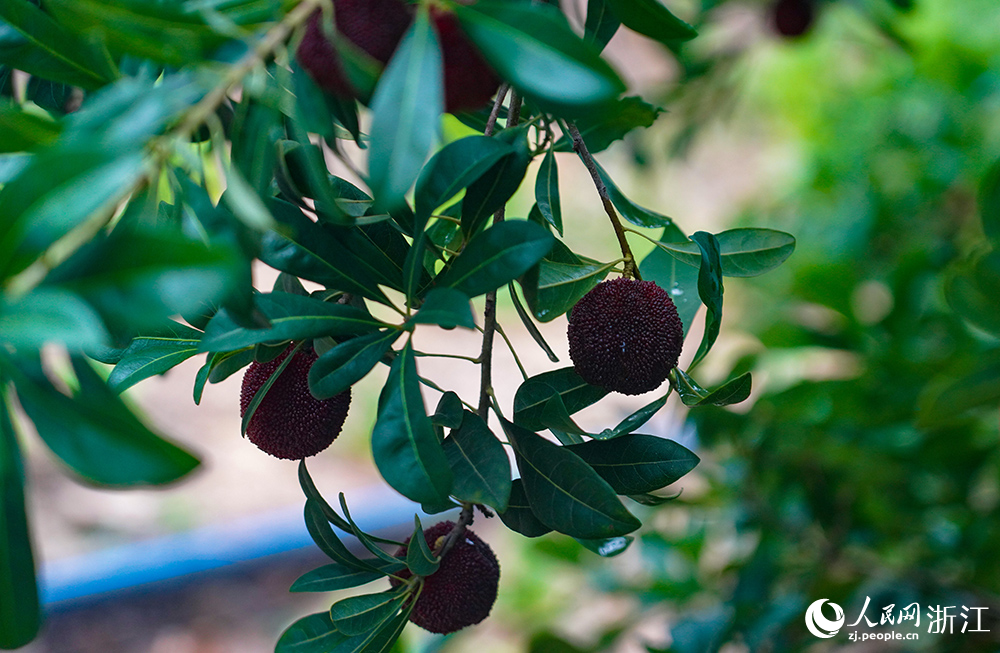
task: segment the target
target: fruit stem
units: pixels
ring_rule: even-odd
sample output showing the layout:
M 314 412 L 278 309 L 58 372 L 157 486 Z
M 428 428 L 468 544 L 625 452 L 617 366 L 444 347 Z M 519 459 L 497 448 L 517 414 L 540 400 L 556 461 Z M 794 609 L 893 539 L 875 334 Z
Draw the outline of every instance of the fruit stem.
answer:
M 462 510 L 458 520 L 445 538 L 440 543 L 435 552 L 435 556 L 442 559 L 461 538 L 463 536 L 466 529 L 473 522 L 474 516 L 474 504 L 469 502 L 462 502 Z
M 570 136 L 573 142 L 573 148 L 588 169 L 602 202 L 604 209 L 611 221 L 622 252 L 624 263 L 623 277 L 641 280 L 640 274 L 626 237 L 625 230 L 610 198 L 607 188 L 600 175 L 595 161 L 590 153 L 576 124 L 568 121 L 566 125 Z

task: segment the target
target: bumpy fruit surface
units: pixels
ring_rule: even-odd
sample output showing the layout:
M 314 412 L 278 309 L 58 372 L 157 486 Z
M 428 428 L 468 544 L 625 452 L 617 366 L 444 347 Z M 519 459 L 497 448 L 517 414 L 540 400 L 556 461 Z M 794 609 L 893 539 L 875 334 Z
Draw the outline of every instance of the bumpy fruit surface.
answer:
M 569 317 L 568 338 L 570 355 L 576 371 L 587 383 L 629 395 L 638 395 L 658 388 L 677 364 L 683 342 L 683 327 L 676 308 L 668 293 L 653 282 L 618 278 L 597 285 L 575 305 Z
M 779 0 L 772 6 L 772 18 L 775 29 L 780 35 L 791 38 L 804 35 L 811 27 L 815 18 L 814 0 Z
M 454 14 L 434 8 L 431 14 L 438 34 L 442 53 L 444 74 L 445 111 L 454 112 L 477 109 L 487 104 L 499 86 L 499 78 L 468 40 L 460 28 Z M 413 20 L 413 6 L 399 0 L 334 0 L 336 29 L 351 42 L 383 65 L 389 61 Z M 339 96 L 353 98 L 359 96 L 348 80 L 336 50 L 323 33 L 321 14 L 318 12 L 311 17 L 297 53 L 298 60 L 322 88 Z
M 296 460 L 315 455 L 328 447 L 339 434 L 345 421 L 351 400 L 350 389 L 329 399 L 317 400 L 311 395 L 308 384 L 308 373 L 317 356 L 309 346 L 299 350 L 268 391 L 254 413 L 247 427 L 247 438 L 265 452 L 278 458 Z M 275 359 L 265 363 L 253 362 L 244 373 L 241 395 L 241 417 L 245 414 L 256 393 L 274 373 L 291 350 L 291 346 Z
M 488 616 L 497 597 L 500 570 L 498 561 L 491 548 L 470 530 L 466 529 L 460 540 L 446 553 L 436 572 L 424 578 L 424 586 L 410 616 L 410 621 L 431 632 L 441 634 L 451 633 L 482 621 Z M 434 550 L 440 538 L 446 537 L 455 524 L 447 520 L 424 530 L 424 536 L 430 548 Z M 406 544 L 397 551 L 396 556 L 406 557 Z M 397 574 L 404 579 L 410 576 L 408 570 Z M 393 587 L 401 585 L 399 580 L 391 579 Z

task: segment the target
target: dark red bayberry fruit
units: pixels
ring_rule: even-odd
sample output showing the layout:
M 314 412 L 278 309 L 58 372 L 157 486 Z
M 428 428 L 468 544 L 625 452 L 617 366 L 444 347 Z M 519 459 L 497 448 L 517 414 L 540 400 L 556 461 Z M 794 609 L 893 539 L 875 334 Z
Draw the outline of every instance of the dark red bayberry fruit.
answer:
M 791 38 L 801 36 L 809 30 L 815 20 L 815 11 L 814 0 L 778 0 L 772 7 L 772 19 L 775 28 L 780 35 Z
M 499 85 L 499 79 L 462 32 L 454 14 L 436 9 L 432 10 L 432 18 L 439 36 L 442 54 L 444 74 L 445 111 L 454 112 L 477 109 L 489 102 Z M 413 20 L 413 7 L 399 0 L 334 0 L 336 29 L 352 43 L 384 65 L 389 61 Z M 331 93 L 344 97 L 355 98 L 359 94 L 349 81 L 336 50 L 323 33 L 321 14 L 318 12 L 311 17 L 297 52 L 298 60 L 322 88 Z
M 317 357 L 311 347 L 304 347 L 295 354 L 292 360 L 273 383 L 254 413 L 247 427 L 247 438 L 263 451 L 277 458 L 295 460 L 315 455 L 328 447 L 340 433 L 346 418 L 351 398 L 350 389 L 327 400 L 316 400 L 310 392 L 308 384 L 308 372 Z M 253 362 L 244 373 L 241 395 L 241 417 L 245 414 L 256 393 L 276 371 L 291 349 L 291 344 L 287 350 L 267 363 Z
M 410 615 L 410 621 L 430 632 L 441 634 L 451 633 L 482 621 L 488 616 L 497 597 L 500 571 L 498 561 L 491 548 L 470 530 L 466 529 L 460 540 L 445 554 L 436 572 L 424 578 L 424 586 Z M 439 540 L 447 535 L 455 525 L 452 521 L 445 521 L 424 530 L 424 536 L 430 548 L 434 550 Z M 397 551 L 396 556 L 405 557 L 408 541 Z M 397 574 L 404 579 L 410 577 L 409 570 Z M 402 581 L 390 579 L 393 587 L 399 586 Z
M 683 326 L 675 306 L 668 293 L 653 282 L 622 278 L 617 278 L 597 285 L 575 305 L 569 317 L 568 338 L 570 355 L 576 371 L 587 383 L 629 395 L 638 395 L 658 388 L 678 362 L 683 340 Z

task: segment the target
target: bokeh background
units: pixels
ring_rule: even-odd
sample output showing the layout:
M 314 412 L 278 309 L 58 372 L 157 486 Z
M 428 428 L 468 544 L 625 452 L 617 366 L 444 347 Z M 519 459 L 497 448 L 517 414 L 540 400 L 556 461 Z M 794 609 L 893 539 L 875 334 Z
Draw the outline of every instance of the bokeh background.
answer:
M 752 224 L 789 231 L 799 243 L 786 265 L 758 279 L 727 279 L 722 338 L 700 370 L 705 385 L 753 370 L 755 389 L 751 399 L 729 409 L 686 410 L 673 400 L 644 430 L 680 440 L 702 456 L 700 467 L 668 490 L 679 498 L 646 512 L 645 525 L 628 551 L 604 560 L 565 536 L 528 540 L 481 516 L 473 528 L 496 549 L 502 568 L 500 598 L 488 622 L 444 639 L 408 628 L 397 651 L 504 653 L 898 650 L 1000 651 L 1000 347 L 1000 270 L 992 251 L 1000 241 L 1000 4 L 993 0 L 818 0 L 806 33 L 792 38 L 778 33 L 772 1 L 670 1 L 677 14 L 701 23 L 701 37 L 673 54 L 633 33 L 618 33 L 607 54 L 635 93 L 667 110 L 656 123 L 599 155 L 630 199 L 673 217 L 688 232 Z M 208 388 L 201 406 L 194 406 L 190 390 L 200 361 L 190 361 L 165 376 L 144 382 L 127 394 L 153 424 L 201 454 L 206 464 L 195 476 L 174 487 L 153 491 L 105 492 L 72 483 L 32 438 L 27 440 L 34 537 L 49 590 L 98 561 L 109 564 L 107 578 L 155 562 L 154 543 L 263 543 L 287 536 L 289 551 L 174 579 L 54 602 L 42 637 L 24 649 L 30 653 L 267 651 L 295 618 L 330 606 L 333 595 L 290 595 L 286 589 L 299 574 L 323 562 L 321 553 L 294 539 L 303 503 L 294 463 L 269 458 L 239 437 L 238 376 Z M 920 641 L 873 646 L 811 637 L 802 623 L 806 605 L 822 597 L 840 603 L 853 621 L 869 596 L 875 621 L 882 605 L 986 606 L 985 634 L 921 635 Z M 328 496 L 344 491 L 351 505 L 385 509 L 388 533 L 394 520 L 366 445 L 384 369 L 356 387 L 351 415 L 336 445 L 309 462 L 313 477 Z M 568 153 L 559 157 L 563 209 L 573 250 L 601 260 L 615 258 L 615 239 L 582 165 Z M 553 368 L 504 304 L 499 316 L 530 374 Z M 612 425 L 652 397 L 608 399 L 579 416 L 584 428 Z M 419 337 L 424 350 L 477 354 L 476 335 L 429 329 Z M 422 359 L 422 372 L 457 389 L 477 386 L 477 369 Z M 498 342 L 497 395 L 508 406 L 520 375 L 505 347 Z M 565 321 L 561 318 L 542 329 L 550 345 L 566 361 Z M 530 175 L 508 212 L 523 216 L 532 203 Z M 255 271 L 260 287 L 270 286 L 268 269 Z M 403 517 L 395 533 L 408 533 L 410 521 Z M 637 237 L 637 252 L 651 248 Z

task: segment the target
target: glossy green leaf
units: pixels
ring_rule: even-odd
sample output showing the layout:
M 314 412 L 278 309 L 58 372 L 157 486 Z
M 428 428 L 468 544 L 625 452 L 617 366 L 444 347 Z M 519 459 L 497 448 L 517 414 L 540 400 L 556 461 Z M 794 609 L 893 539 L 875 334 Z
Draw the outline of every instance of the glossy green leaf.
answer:
M 4 55 L 2 62 L 34 75 L 53 80 L 90 89 L 99 87 L 113 80 L 118 74 L 110 57 L 105 50 L 81 38 L 61 24 L 29 0 L 6 0 L 0 4 L 0 20 L 5 22 L 4 28 L 17 30 L 25 43 L 19 47 L 0 49 L 0 54 Z M 15 40 L 10 35 L 4 40 L 8 42 Z
M 534 513 L 531 508 L 524 490 L 523 481 L 515 478 L 512 483 L 509 502 L 506 510 L 498 513 L 504 524 L 512 530 L 530 538 L 539 537 L 552 531 L 552 529 L 541 522 Z
M 721 232 L 715 235 L 719 245 L 723 275 L 731 277 L 747 277 L 756 276 L 774 269 L 779 266 L 793 253 L 795 246 L 795 238 L 787 233 L 770 229 L 756 228 L 739 228 Z M 694 241 L 672 242 L 661 241 L 657 245 L 672 256 L 690 266 L 699 267 L 701 258 L 699 246 Z
M 576 124 L 589 151 L 593 154 L 605 150 L 613 143 L 620 140 L 635 130 L 652 126 L 663 109 L 648 103 L 638 96 L 627 96 L 609 103 L 600 110 L 579 118 Z M 564 136 L 555 143 L 556 151 L 573 151 L 571 138 Z
M 543 158 L 537 174 L 535 188 L 535 197 L 538 208 L 544 218 L 561 236 L 563 232 L 562 216 L 558 182 L 558 168 L 554 152 L 550 149 Z
M 547 356 L 551 362 L 559 362 L 558 358 L 537 327 L 520 299 L 512 282 L 508 286 L 508 292 L 517 313 L 522 323 L 533 339 L 539 346 Z
M 320 493 L 309 473 L 305 459 L 299 460 L 298 475 L 300 486 L 307 499 L 312 501 L 327 521 L 348 534 L 353 534 L 354 529 L 348 521 L 333 509 Z M 400 567 L 398 562 L 389 563 L 379 560 L 369 559 L 364 562 L 383 571 L 393 571 L 392 566 Z M 382 538 L 372 535 L 368 535 L 368 539 L 398 547 L 402 544 L 395 540 Z
M 605 429 L 598 434 L 593 435 L 594 438 L 600 440 L 607 440 L 631 433 L 642 426 L 652 418 L 666 403 L 669 396 L 669 392 L 660 398 L 653 401 L 634 412 L 624 419 L 614 429 Z
M 575 423 L 560 394 L 554 394 L 546 402 L 543 409 L 541 419 L 543 423 L 557 438 L 562 444 L 573 444 L 583 442 L 582 435 L 591 435 Z
M 472 6 L 456 5 L 455 10 L 463 30 L 502 78 L 508 80 L 525 96 L 542 109 L 561 115 L 575 115 L 613 99 L 625 89 L 625 85 L 607 63 L 602 60 L 596 47 L 577 36 L 559 10 L 549 5 L 538 3 L 504 2 L 500 0 L 481 0 Z
M 27 519 L 24 489 L 24 474 L 19 445 L 9 412 L 5 380 L 0 375 L 0 648 L 11 649 L 23 646 L 33 639 L 39 630 L 41 614 L 30 535 Z
M 460 397 L 454 391 L 448 391 L 443 394 L 431 419 L 434 425 L 452 429 L 456 429 L 461 426 L 464 418 L 463 407 Z
M 432 27 L 427 7 L 422 5 L 411 28 L 404 37 L 376 86 L 371 105 L 373 112 L 369 161 L 370 178 L 369 183 L 378 205 L 388 208 L 403 203 L 405 194 L 415 181 L 431 148 L 438 136 L 440 115 L 443 109 L 443 63 L 438 37 Z
M 552 396 L 559 395 L 570 415 L 595 403 L 607 394 L 607 390 L 586 383 L 575 371 L 573 367 L 567 367 L 534 376 L 523 382 L 516 392 L 513 404 L 515 423 L 533 431 L 540 431 L 546 428 L 542 418 L 546 404 Z
M 652 281 L 669 292 L 684 327 L 684 335 L 688 333 L 698 310 L 702 305 L 697 289 L 698 277 L 698 268 L 689 266 L 669 254 L 663 248 L 654 248 L 639 264 L 641 275 L 644 280 Z M 667 226 L 660 239 L 674 238 L 676 229 Z
M 207 380 L 211 383 L 219 383 L 249 365 L 254 361 L 254 355 L 255 351 L 253 347 L 249 347 L 230 352 L 220 352 L 211 356 L 210 361 L 211 365 Z
M 418 179 L 415 194 L 416 213 L 422 216 L 430 216 L 433 210 L 441 206 L 480 177 L 503 157 L 513 153 L 513 148 L 500 139 L 481 136 L 469 136 L 450 143 L 435 155 L 424 168 Z
M 337 563 L 351 569 L 362 571 L 380 573 L 378 565 L 383 561 L 377 560 L 363 560 L 351 553 L 332 529 L 321 506 L 316 500 L 309 498 L 306 502 L 304 510 L 305 522 L 310 535 L 319 548 L 329 557 Z
M 721 257 L 719 244 L 716 238 L 711 234 L 699 231 L 693 234 L 691 238 L 696 242 L 701 250 L 701 265 L 698 278 L 698 289 L 699 297 L 706 307 L 705 328 L 702 340 L 690 367 L 697 365 L 709 351 L 717 338 L 721 327 L 723 296 L 723 277 L 721 267 Z
M 624 25 L 630 29 L 667 45 L 673 45 L 680 41 L 686 41 L 697 37 L 697 31 L 687 23 L 679 19 L 657 0 L 607 0 L 611 9 Z
M 444 441 L 443 448 L 455 478 L 452 495 L 461 501 L 488 505 L 500 512 L 506 511 L 510 494 L 511 478 L 510 462 L 504 447 L 481 418 L 473 413 L 466 411 L 460 428 L 454 429 Z
M 283 632 L 276 645 L 275 653 L 328 653 L 338 649 L 340 644 L 347 640 L 347 636 L 337 630 L 328 611 L 305 616 L 296 621 Z
M 61 125 L 39 112 L 30 112 L 12 103 L 0 102 L 0 152 L 17 152 L 33 150 L 51 143 L 57 139 L 61 131 Z
M 418 515 L 414 515 L 415 527 L 410 539 L 407 549 L 406 564 L 412 574 L 419 576 L 428 576 L 437 571 L 441 561 L 430 548 L 423 533 L 423 528 Z
M 605 170 L 598 163 L 598 172 L 607 189 L 613 204 L 623 218 L 635 225 L 648 228 L 663 228 L 676 237 L 670 240 L 684 240 L 684 235 L 674 223 L 673 219 L 643 207 L 633 202 L 623 194 Z
M 309 370 L 309 381 L 311 393 L 318 399 L 328 399 L 343 392 L 367 375 L 386 354 L 401 332 L 396 329 L 387 329 L 342 341 L 334 347 L 320 355 Z
M 639 528 L 641 524 L 622 504 L 612 487 L 595 472 L 588 464 L 567 448 L 555 444 L 513 423 L 502 420 L 503 427 L 515 449 L 517 464 L 528 500 L 533 512 L 542 523 L 558 531 L 574 537 L 598 539 L 624 535 Z
M 435 324 L 447 329 L 454 328 L 459 326 L 473 330 L 476 326 L 468 295 L 452 288 L 443 287 L 430 290 L 419 310 L 408 320 L 408 324 Z
M 577 538 L 577 541 L 585 548 L 602 557 L 614 557 L 626 551 L 634 540 L 634 536 L 620 536 L 616 537 L 603 539 L 587 539 Z
M 379 399 L 378 415 L 372 434 L 372 446 L 375 463 L 383 477 L 392 487 L 411 500 L 432 504 L 445 501 L 450 493 L 453 479 L 448 463 L 423 403 L 412 346 L 408 342 L 393 361 L 388 378 Z
M 378 278 L 371 268 L 372 264 L 357 256 L 330 231 L 306 217 L 298 207 L 278 199 L 273 199 L 268 204 L 271 213 L 284 229 L 269 232 L 262 238 L 260 259 L 269 266 L 292 275 L 388 304 L 388 299 L 378 286 Z
M 994 335 L 1000 335 L 1000 307 L 997 303 L 997 299 L 1000 295 L 1000 250 L 993 250 L 952 271 L 945 279 L 945 296 L 948 303 L 954 311 L 977 327 Z
M 674 441 L 650 435 L 631 434 L 603 441 L 596 440 L 567 447 L 595 470 L 617 493 L 622 495 L 643 494 L 657 490 L 678 480 L 692 470 L 699 462 L 698 456 Z
M 371 571 L 360 570 L 335 563 L 331 563 L 312 570 L 299 577 L 292 585 L 288 591 L 293 592 L 325 592 L 356 587 L 383 578 L 384 574 Z
M 398 588 L 375 594 L 355 596 L 341 600 L 331 606 L 330 614 L 336 628 L 341 632 L 350 636 L 354 636 L 369 632 L 396 614 L 409 593 L 406 585 Z
M 541 260 L 552 246 L 554 238 L 543 228 L 525 220 L 510 220 L 495 225 L 474 237 L 465 248 L 437 278 L 437 286 L 454 288 L 472 297 L 494 290 L 517 278 Z
M 285 293 L 267 293 L 255 295 L 255 306 L 270 321 L 270 328 L 250 329 L 238 325 L 226 309 L 219 311 L 207 325 L 200 346 L 200 351 L 231 351 L 259 343 L 306 339 L 324 336 L 343 336 L 369 333 L 385 326 L 366 311 L 349 305 L 322 301 L 314 298 Z
M 526 126 L 501 131 L 494 139 L 510 143 L 512 152 L 502 157 L 467 188 L 461 207 L 461 227 L 464 234 L 473 235 L 500 209 L 508 202 L 518 189 L 524 179 L 532 159 L 532 155 L 528 144 Z
M 690 406 L 700 406 L 707 405 L 726 406 L 742 402 L 748 398 L 752 389 L 752 378 L 749 372 L 729 381 L 713 391 L 709 391 L 701 387 L 688 375 L 680 369 L 675 369 L 673 372 L 679 394 L 684 404 Z
M 522 278 L 522 286 L 527 304 L 535 318 L 542 322 L 549 322 L 569 312 L 576 303 L 606 277 L 615 266 L 616 262 L 603 263 L 589 260 L 582 260 L 578 263 L 565 263 L 542 259 L 537 266 Z
M 1000 159 L 998 159 L 989 170 L 982 180 L 979 189 L 979 206 L 982 224 L 985 234 L 992 242 L 994 248 L 1000 248 Z
M 41 348 L 47 342 L 58 342 L 73 350 L 100 346 L 108 341 L 108 334 L 99 316 L 94 309 L 76 294 L 63 290 L 47 288 L 37 288 L 29 293 L 13 300 L 0 296 L 0 330 L 4 342 L 14 347 L 28 350 Z
M 619 29 L 621 22 L 610 9 L 608 0 L 588 0 L 585 23 L 584 36 L 587 41 L 593 43 L 600 51 L 604 48 Z
M 381 549 L 375 544 L 375 540 L 361 529 L 354 520 L 349 511 L 345 495 L 341 492 L 339 496 L 340 505 L 346 520 L 350 526 L 352 534 L 358 539 L 361 544 L 377 558 L 390 565 L 399 565 L 400 570 L 403 566 L 399 559 Z
M 135 338 L 129 345 L 108 378 L 108 384 L 113 391 L 120 393 L 126 389 L 147 378 L 164 373 L 198 353 L 199 339 L 172 337 L 140 337 Z
M 72 470 L 88 481 L 97 485 L 121 487 L 164 484 L 177 480 L 194 469 L 200 463 L 193 455 L 153 433 L 133 414 L 84 359 L 74 358 L 73 363 L 79 386 L 71 396 L 64 395 L 52 385 L 43 372 L 39 360 L 17 359 L 17 366 L 8 368 L 8 374 L 14 381 L 20 403 L 46 445 Z

